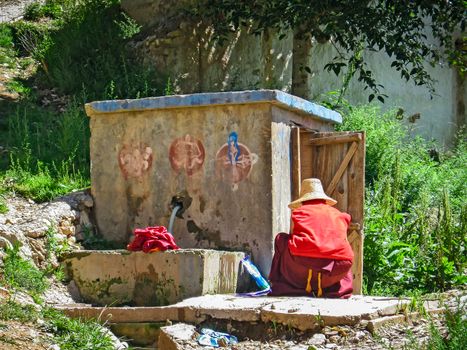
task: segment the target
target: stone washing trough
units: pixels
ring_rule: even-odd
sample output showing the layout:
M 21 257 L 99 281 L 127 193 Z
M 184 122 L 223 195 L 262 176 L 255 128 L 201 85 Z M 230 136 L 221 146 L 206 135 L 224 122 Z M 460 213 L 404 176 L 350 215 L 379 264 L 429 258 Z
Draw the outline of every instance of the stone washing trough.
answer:
M 173 304 L 187 298 L 209 294 L 235 293 L 238 288 L 243 288 L 247 280 L 240 270 L 241 263 L 244 253 L 202 249 L 181 249 L 147 254 L 142 252 L 131 252 L 124 250 L 109 250 L 105 251 L 85 250 L 69 253 L 63 257 L 63 263 L 67 277 L 74 284 L 79 293 L 78 298 L 85 302 L 100 306 L 109 305 L 156 306 Z

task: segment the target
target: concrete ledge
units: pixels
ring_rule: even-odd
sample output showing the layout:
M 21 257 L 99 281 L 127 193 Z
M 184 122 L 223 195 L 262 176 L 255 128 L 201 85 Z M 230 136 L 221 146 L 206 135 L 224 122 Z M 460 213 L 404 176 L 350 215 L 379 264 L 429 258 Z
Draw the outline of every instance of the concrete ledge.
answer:
M 179 316 L 179 310 L 175 307 L 171 306 L 163 307 L 97 307 L 85 304 L 78 305 L 59 305 L 53 306 L 58 310 L 63 311 L 68 316 L 73 318 L 90 319 L 98 320 L 102 322 L 120 323 L 133 322 L 164 322 L 167 320 L 178 320 Z
M 377 333 L 381 328 L 396 324 L 409 323 L 415 320 L 419 319 L 424 316 L 418 312 L 413 312 L 408 314 L 402 314 L 390 316 L 383 317 L 371 320 L 368 322 L 367 329 L 373 334 Z M 436 314 L 440 314 L 446 311 L 446 308 L 435 308 L 426 311 L 426 313 L 432 315 Z
M 111 323 L 126 322 L 159 322 L 167 320 L 197 324 L 209 319 L 228 320 L 244 322 L 274 322 L 286 325 L 302 330 L 314 330 L 319 325 L 331 326 L 336 325 L 353 325 L 365 320 L 372 320 L 388 314 L 399 312 L 401 306 L 410 302 L 409 300 L 400 300 L 392 298 L 378 298 L 366 296 L 356 296 L 347 300 L 335 299 L 319 299 L 303 297 L 262 297 L 256 298 L 240 297 L 232 295 L 207 295 L 202 297 L 191 298 L 177 304 L 164 307 L 138 307 L 104 308 L 85 306 L 59 306 L 66 314 L 72 317 L 109 319 Z
M 315 118 L 334 123 L 342 123 L 342 118 L 340 114 L 324 107 L 306 100 L 279 90 L 252 90 L 248 91 L 221 92 L 166 96 L 137 99 L 115 100 L 100 101 L 92 102 L 85 105 L 86 113 L 90 116 L 107 113 L 113 113 L 157 109 L 180 108 L 224 105 L 262 103 L 268 102 L 279 106 L 283 108 L 314 117 Z
M 74 281 L 79 291 L 81 297 L 85 302 L 103 306 L 110 305 L 159 306 L 172 304 L 187 298 L 206 294 L 225 293 L 234 293 L 238 286 L 242 288 L 239 277 L 241 273 L 241 260 L 245 254 L 240 252 L 229 252 L 205 249 L 181 249 L 147 254 L 142 252 L 129 252 L 125 250 L 99 251 L 77 251 L 63 257 L 63 262 L 68 278 Z

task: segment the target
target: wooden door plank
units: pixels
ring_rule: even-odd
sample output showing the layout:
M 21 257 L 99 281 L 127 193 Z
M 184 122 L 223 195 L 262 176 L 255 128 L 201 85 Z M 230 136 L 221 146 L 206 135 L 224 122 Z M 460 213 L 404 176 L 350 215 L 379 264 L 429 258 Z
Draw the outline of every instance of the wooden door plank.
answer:
M 343 174 L 347 167 L 355 152 L 358 147 L 358 143 L 357 142 L 353 142 L 343 160 L 335 174 L 332 180 L 328 186 L 326 192 L 330 197 L 332 193 L 333 193 L 335 189 Z
M 348 236 L 348 240 L 351 246 L 354 253 L 354 258 L 352 267 L 353 279 L 353 294 L 362 294 L 363 269 L 363 231 L 353 230 Z
M 312 170 L 314 165 L 313 148 L 305 144 L 307 139 L 309 139 L 311 133 L 304 130 L 300 129 L 300 153 L 301 179 L 304 179 L 312 177 Z M 295 197 L 295 199 L 299 197 Z
M 359 134 L 351 134 L 339 135 L 331 136 L 319 137 L 319 133 L 316 138 L 310 138 L 307 143 L 307 144 L 316 146 L 319 145 L 323 145 L 340 143 L 344 143 L 357 142 L 361 140 L 361 135 Z
M 294 127 L 292 130 L 292 136 L 291 134 L 292 140 L 292 199 L 294 200 L 298 198 L 300 193 L 301 179 L 301 167 L 300 136 L 300 128 Z
M 348 180 L 349 186 L 348 191 L 352 194 L 349 198 L 349 213 L 352 217 L 352 222 L 359 223 L 362 228 L 363 226 L 364 205 L 365 177 L 365 173 L 364 169 L 365 165 L 365 134 L 361 131 L 361 141 L 359 142 L 359 146 L 348 168 Z

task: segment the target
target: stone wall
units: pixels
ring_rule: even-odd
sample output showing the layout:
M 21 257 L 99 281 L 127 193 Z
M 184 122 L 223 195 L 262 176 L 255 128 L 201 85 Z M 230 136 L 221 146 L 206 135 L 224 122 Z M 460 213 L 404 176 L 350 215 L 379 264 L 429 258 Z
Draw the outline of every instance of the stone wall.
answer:
M 258 36 L 252 35 L 246 29 L 233 34 L 230 40 L 220 47 L 212 39 L 212 30 L 198 23 L 191 23 L 179 8 L 192 1 L 130 0 L 122 0 L 122 8 L 144 27 L 144 34 L 134 45 L 134 49 L 139 51 L 145 62 L 168 74 L 171 78 L 176 93 L 187 93 L 213 91 L 247 90 L 260 88 L 277 89 L 290 92 L 292 81 L 292 34 L 281 40 L 273 33 L 266 33 Z M 397 73 L 390 68 L 391 61 L 385 54 L 366 52 L 366 59 L 378 79 L 385 87 L 384 91 L 389 97 L 382 107 L 386 110 L 398 107 L 404 108 L 406 117 L 420 112 L 420 118 L 410 126 L 414 133 L 421 135 L 428 139 L 436 139 L 442 143 L 450 144 L 459 126 L 465 124 L 465 98 L 466 94 L 463 81 L 455 71 L 446 64 L 427 68 L 437 82 L 435 86 L 437 95 L 431 98 L 427 89 L 402 80 Z M 324 65 L 336 54 L 330 44 L 313 43 L 310 65 L 312 73 L 309 99 L 315 101 L 324 100 L 327 92 L 338 90 L 342 84 L 343 76 L 338 76 L 324 71 Z M 353 80 L 346 96 L 351 104 L 367 103 L 368 92 L 363 90 L 363 85 Z

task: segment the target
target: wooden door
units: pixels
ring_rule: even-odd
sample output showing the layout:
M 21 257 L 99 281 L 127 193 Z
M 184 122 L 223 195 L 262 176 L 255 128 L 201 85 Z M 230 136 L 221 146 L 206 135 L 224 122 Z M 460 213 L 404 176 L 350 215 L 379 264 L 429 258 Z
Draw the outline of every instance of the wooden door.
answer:
M 354 279 L 353 284 L 354 294 L 362 294 L 363 256 L 363 236 L 364 195 L 365 183 L 364 175 L 365 155 L 365 136 L 363 132 L 317 132 L 303 129 L 298 127 L 293 129 L 292 138 L 292 199 L 299 198 L 301 180 L 308 178 L 319 178 L 327 195 L 337 200 L 336 208 L 351 215 L 352 221 L 348 233 L 348 239 L 354 252 L 354 262 L 352 268 Z

